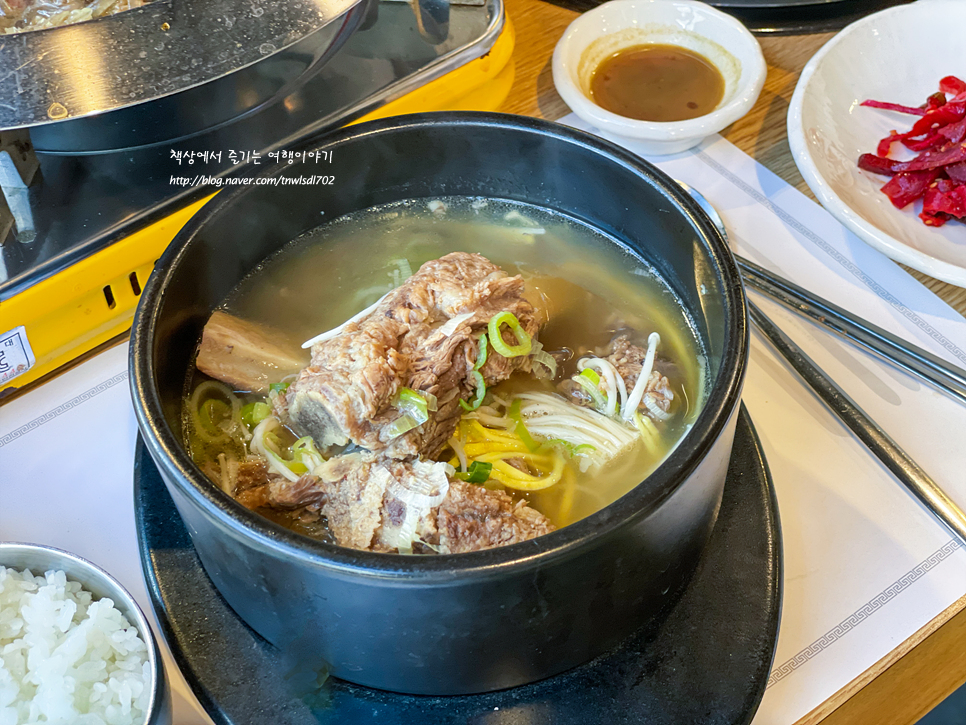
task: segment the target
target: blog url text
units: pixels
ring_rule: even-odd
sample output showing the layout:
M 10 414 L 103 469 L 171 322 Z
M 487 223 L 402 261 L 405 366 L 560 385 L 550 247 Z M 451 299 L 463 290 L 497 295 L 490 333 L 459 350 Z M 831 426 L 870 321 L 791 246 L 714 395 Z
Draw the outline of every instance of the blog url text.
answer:
M 170 185 L 185 187 L 212 186 L 219 188 L 226 186 L 238 186 L 259 185 L 282 186 L 294 185 L 298 186 L 309 185 L 331 185 L 335 183 L 335 175 L 318 175 L 287 177 L 282 176 L 268 177 L 218 177 L 198 174 L 194 176 L 181 176 L 171 175 L 170 180 Z

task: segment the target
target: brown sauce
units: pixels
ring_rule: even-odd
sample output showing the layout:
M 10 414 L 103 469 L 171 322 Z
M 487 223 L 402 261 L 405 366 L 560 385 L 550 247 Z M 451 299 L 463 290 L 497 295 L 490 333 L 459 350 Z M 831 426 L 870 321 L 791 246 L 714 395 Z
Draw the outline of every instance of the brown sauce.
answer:
M 650 44 L 626 48 L 605 59 L 594 72 L 590 82 L 590 94 L 595 103 L 607 110 L 622 116 L 639 120 L 657 122 L 681 121 L 698 117 L 713 111 L 724 96 L 725 82 L 719 69 L 705 57 L 682 47 L 664 44 Z

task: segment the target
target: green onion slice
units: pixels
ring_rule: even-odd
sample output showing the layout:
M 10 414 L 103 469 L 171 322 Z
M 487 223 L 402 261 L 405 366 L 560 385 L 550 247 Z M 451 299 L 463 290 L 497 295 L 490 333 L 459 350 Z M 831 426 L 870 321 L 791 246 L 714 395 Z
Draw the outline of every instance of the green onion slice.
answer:
M 200 420 L 207 432 L 213 435 L 225 435 L 226 431 L 218 424 L 231 416 L 231 407 L 223 401 L 211 398 L 209 398 L 201 404 L 199 412 Z
M 474 460 L 470 464 L 467 472 L 457 472 L 453 476 L 469 483 L 485 483 L 489 478 L 493 463 L 487 462 L 483 462 Z
M 489 342 L 497 353 L 506 358 L 511 358 L 530 354 L 532 347 L 532 339 L 521 326 L 519 321 L 515 315 L 508 311 L 502 311 L 490 319 L 488 324 Z M 507 345 L 502 336 L 500 327 L 504 324 L 508 325 L 519 343 L 515 346 Z
M 292 444 L 291 448 L 293 455 L 296 455 L 306 451 L 310 453 L 318 453 L 313 440 L 312 436 L 304 436 Z
M 470 377 L 474 380 L 476 388 L 476 393 L 474 398 L 468 403 L 463 400 L 459 401 L 462 408 L 467 411 L 473 411 L 479 408 L 484 398 L 486 391 L 485 381 L 480 371 L 485 364 L 487 359 L 487 336 L 485 332 L 479 335 L 479 350 L 476 361 L 470 373 Z
M 472 370 L 470 373 L 471 378 L 475 381 L 476 387 L 476 394 L 473 400 L 468 403 L 463 400 L 459 401 L 462 408 L 467 411 L 473 411 L 479 408 L 486 394 L 486 386 L 482 374 L 477 370 Z
M 584 444 L 576 445 L 568 441 L 561 439 L 551 439 L 544 441 L 542 446 L 547 448 L 552 447 L 558 447 L 564 449 L 572 457 L 596 451 L 596 447 L 590 444 Z
M 326 461 L 318 450 L 311 436 L 306 436 L 297 440 L 291 447 L 293 461 L 297 462 L 305 466 L 308 470 L 312 470 Z
M 385 429 L 388 441 L 404 434 L 420 425 L 410 414 L 405 414 L 394 421 Z
M 480 371 L 485 364 L 487 359 L 487 337 L 486 333 L 481 333 L 479 337 L 479 350 L 477 359 L 472 370 Z
M 425 423 L 429 418 L 429 404 L 426 398 L 418 392 L 408 387 L 402 387 L 397 393 L 392 402 L 393 406 L 405 415 L 409 416 L 419 425 Z
M 534 365 L 532 366 L 533 374 L 539 379 L 552 379 L 556 377 L 557 371 L 557 363 L 553 356 L 545 351 L 541 343 L 538 341 L 533 343 L 532 354 L 532 361 Z M 542 366 L 542 369 L 537 367 L 537 365 Z
M 295 474 L 299 476 L 305 475 L 309 469 L 305 464 L 299 461 L 293 461 L 281 460 L 282 464 Z
M 270 406 L 263 402 L 249 403 L 242 407 L 241 412 L 242 421 L 251 431 L 260 423 L 272 413 Z
M 518 436 L 530 452 L 535 452 L 539 449 L 541 444 L 534 439 L 529 432 L 524 422 L 521 411 L 521 403 L 519 399 L 515 399 L 511 405 L 508 414 L 509 417 L 514 424 L 513 429 L 514 433 Z
M 281 394 L 287 391 L 291 383 L 285 382 L 280 382 L 278 383 L 273 383 L 269 385 L 269 391 Z
M 586 368 L 579 374 L 583 377 L 587 378 L 592 384 L 596 386 L 600 384 L 600 377 L 598 373 L 591 368 Z
M 279 437 L 274 431 L 282 427 L 278 424 L 273 430 L 266 432 L 263 436 L 264 452 L 269 459 L 274 461 L 294 474 L 298 477 L 307 473 L 309 469 L 298 454 L 284 445 Z M 288 454 L 292 454 L 291 459 Z
M 597 386 L 600 380 L 599 375 L 588 368 L 572 378 L 591 397 L 595 409 L 599 412 L 606 410 L 607 402 L 604 396 Z M 595 378 L 597 382 L 593 382 Z
M 431 404 L 422 394 L 408 387 L 402 387 L 397 393 L 391 404 L 403 414 L 386 428 L 386 432 L 390 440 L 402 435 L 428 421 L 430 409 L 436 410 L 436 400 L 434 396 Z

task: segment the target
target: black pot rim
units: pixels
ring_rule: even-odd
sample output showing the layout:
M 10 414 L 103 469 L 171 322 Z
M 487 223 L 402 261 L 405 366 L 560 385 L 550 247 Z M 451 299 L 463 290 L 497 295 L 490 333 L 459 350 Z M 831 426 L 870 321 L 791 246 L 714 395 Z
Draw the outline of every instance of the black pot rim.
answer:
M 499 575 L 509 569 L 538 566 L 552 558 L 568 555 L 594 540 L 650 513 L 676 490 L 704 458 L 736 412 L 747 363 L 748 333 L 746 302 L 740 272 L 725 240 L 693 199 L 660 170 L 621 147 L 577 129 L 538 119 L 508 114 L 458 111 L 426 113 L 395 117 L 349 126 L 299 148 L 326 150 L 346 142 L 397 130 L 455 126 L 467 128 L 484 127 L 549 136 L 594 152 L 633 173 L 661 191 L 699 233 L 709 249 L 713 267 L 723 279 L 726 343 L 721 365 L 701 412 L 675 449 L 645 481 L 603 509 L 569 526 L 526 542 L 469 553 L 419 557 L 361 551 L 330 544 L 295 533 L 247 509 L 209 483 L 166 422 L 155 380 L 152 351 L 157 319 L 170 280 L 176 272 L 182 256 L 208 221 L 229 211 L 257 186 L 242 186 L 221 191 L 188 221 L 159 259 L 143 290 L 133 323 L 129 367 L 132 396 L 139 429 L 154 460 L 183 495 L 234 532 L 297 562 L 356 577 L 389 578 L 400 582 L 447 584 L 457 578 Z M 267 166 L 254 174 L 247 168 L 235 173 L 251 177 L 272 177 L 291 167 L 286 161 Z

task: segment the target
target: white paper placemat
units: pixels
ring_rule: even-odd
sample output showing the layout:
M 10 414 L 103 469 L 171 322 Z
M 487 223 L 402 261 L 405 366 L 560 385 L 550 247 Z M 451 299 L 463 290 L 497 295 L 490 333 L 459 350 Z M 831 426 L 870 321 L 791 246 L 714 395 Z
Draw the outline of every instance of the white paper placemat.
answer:
M 832 696 L 966 593 L 966 552 L 890 475 L 755 334 L 744 398 L 764 444 L 778 494 L 784 544 L 784 598 L 780 639 L 774 669 L 755 725 L 791 725 Z M 0 409 L 0 539 L 39 542 L 73 551 L 105 567 L 127 586 L 152 618 L 138 560 L 131 488 L 136 427 L 129 399 L 125 344 L 106 352 Z M 670 175 L 699 189 L 719 210 L 740 253 L 937 354 L 966 368 L 966 320 L 888 259 L 864 245 L 815 204 L 722 138 L 713 138 L 693 152 L 651 160 Z M 759 304 L 964 507 L 966 503 L 966 450 L 960 443 L 966 424 L 966 408 L 758 296 Z M 189 724 L 209 722 L 167 656 L 175 698 L 175 722 Z M 582 123 L 571 115 L 562 121 L 579 127 Z

